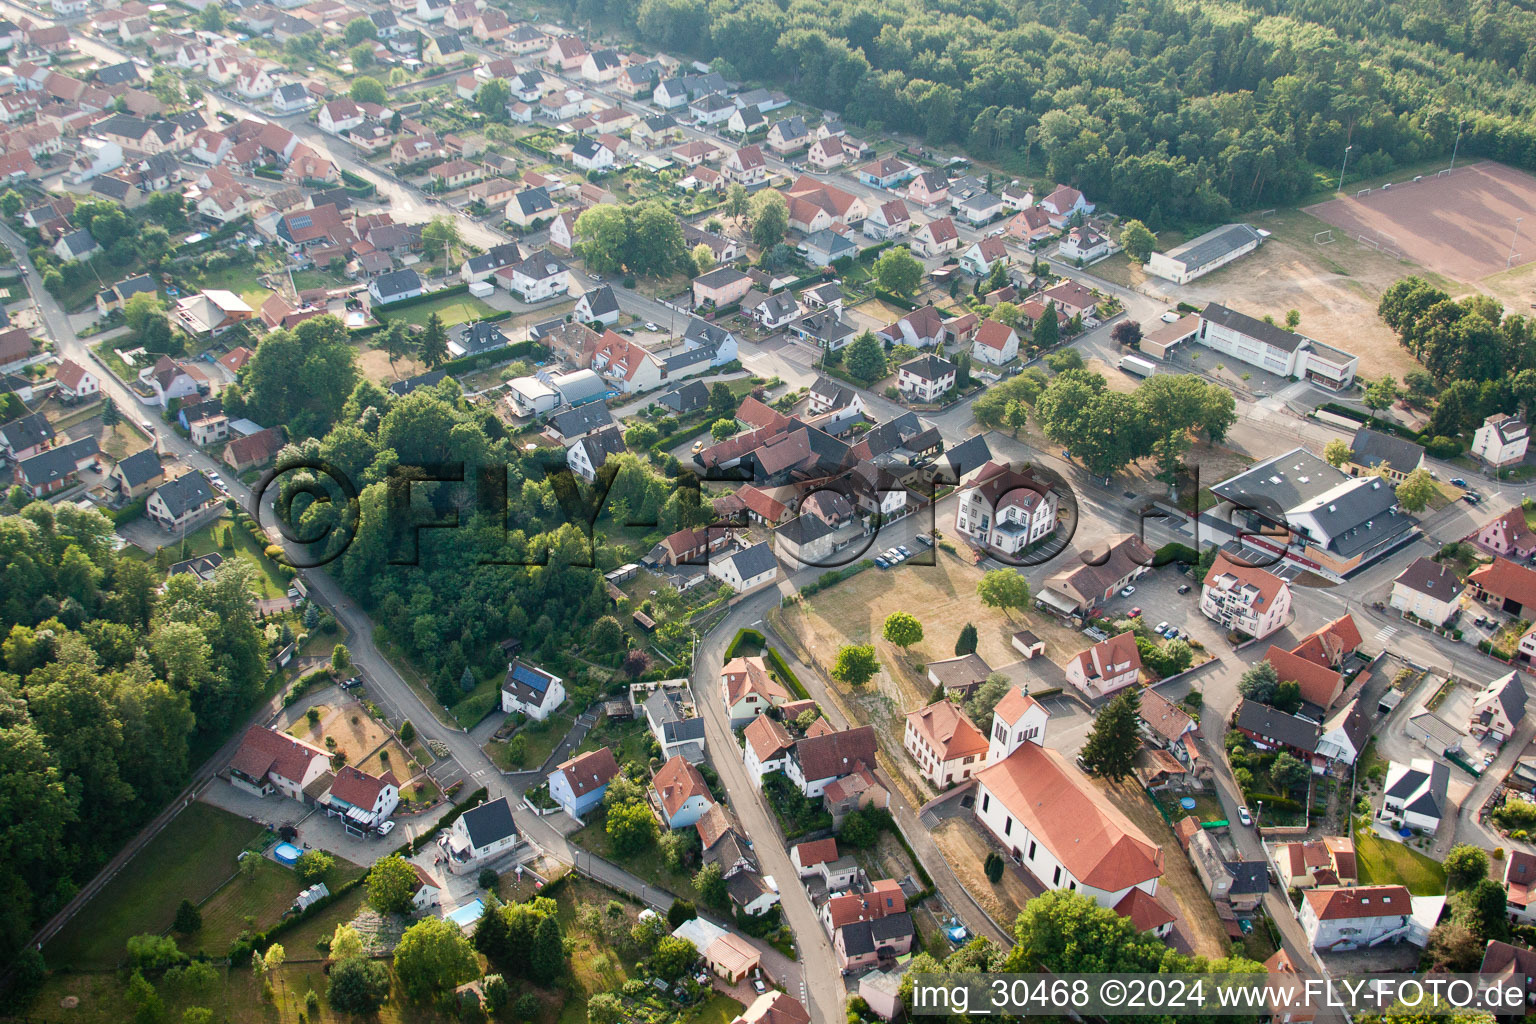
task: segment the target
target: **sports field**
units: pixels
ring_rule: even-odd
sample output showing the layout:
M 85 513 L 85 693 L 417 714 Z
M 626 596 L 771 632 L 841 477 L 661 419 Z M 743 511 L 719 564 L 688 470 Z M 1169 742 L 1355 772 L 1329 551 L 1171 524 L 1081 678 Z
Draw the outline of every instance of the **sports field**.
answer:
M 1450 172 L 1397 183 L 1308 207 L 1306 211 L 1340 230 L 1334 244 L 1380 249 L 1386 255 L 1405 258 L 1453 279 L 1469 283 L 1536 259 L 1536 182 L 1536 178 L 1505 166 L 1483 162 L 1460 167 Z M 1516 219 L 1526 219 L 1516 237 Z

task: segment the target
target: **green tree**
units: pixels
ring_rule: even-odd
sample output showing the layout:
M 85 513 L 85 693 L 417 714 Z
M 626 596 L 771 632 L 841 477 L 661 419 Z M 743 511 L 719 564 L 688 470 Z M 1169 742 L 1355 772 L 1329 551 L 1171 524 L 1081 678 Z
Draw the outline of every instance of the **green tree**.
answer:
M 1373 415 L 1391 406 L 1398 396 L 1398 390 L 1397 381 L 1389 374 L 1366 386 L 1362 399 L 1363 403 L 1371 410 Z
M 844 645 L 838 652 L 831 671 L 832 677 L 853 687 L 860 686 L 869 681 L 879 669 L 879 664 L 873 647 L 869 645 Z
M 714 441 L 721 442 L 735 435 L 737 431 L 737 421 L 733 418 L 723 418 L 715 421 L 711 426 L 710 435 Z
M 749 194 L 744 186 L 738 183 L 732 183 L 727 188 L 723 209 L 726 214 L 738 222 L 749 213 L 751 207 Z
M 416 876 L 411 866 L 397 853 L 374 862 L 367 879 L 368 901 L 373 909 L 383 914 L 404 913 L 411 909 L 413 896 L 416 886 Z
M 187 223 L 185 198 L 182 193 L 173 191 L 153 192 L 147 197 L 144 207 L 152 221 L 172 231 L 181 230 Z
M 377 31 L 371 19 L 366 17 L 357 17 L 348 22 L 344 30 L 343 40 L 347 46 L 354 46 L 367 40 L 377 40 Z
M 344 673 L 351 670 L 352 664 L 349 651 L 344 644 L 336 644 L 333 648 L 330 664 L 331 670 L 336 673 Z
M 1436 482 L 1428 470 L 1421 467 L 1410 472 L 1402 482 L 1397 485 L 1395 493 L 1399 505 L 1410 512 L 1418 512 L 1426 508 L 1430 501 L 1439 491 Z
M 924 268 L 906 247 L 893 247 L 885 251 L 876 259 L 873 269 L 878 284 L 881 289 L 905 298 L 913 294 L 921 282 Z
M 336 963 L 331 969 L 326 998 L 334 1012 L 363 1016 L 375 1013 L 388 997 L 390 985 L 388 968 L 381 962 L 355 956 Z
M 968 622 L 963 626 L 955 645 L 954 652 L 956 656 L 975 653 L 978 643 L 978 634 L 975 625 Z
M 375 78 L 362 76 L 353 80 L 349 90 L 349 96 L 353 101 L 361 103 L 374 103 L 382 106 L 388 102 L 388 95 L 384 85 Z
M 1466 844 L 1456 844 L 1448 853 L 1443 862 L 1446 873 L 1446 886 L 1449 893 L 1454 893 L 1468 888 L 1489 876 L 1489 860 L 1486 852 L 1478 847 Z
M 1029 585 L 1022 573 L 1014 569 L 1000 569 L 987 571 L 977 583 L 977 595 L 984 605 L 1002 610 L 1011 616 L 1013 610 L 1027 607 L 1031 597 Z
M 705 864 L 694 876 L 693 884 L 701 899 L 706 905 L 719 909 L 726 909 L 729 905 L 729 899 L 721 869 L 717 863 Z
M 587 1001 L 586 1011 L 589 1024 L 618 1024 L 624 1017 L 624 1006 L 613 993 L 599 992 L 590 996 Z
M 1138 263 L 1146 263 L 1156 246 L 1156 238 L 1141 220 L 1135 219 L 1127 221 L 1120 235 L 1120 245 L 1131 259 Z
M 1353 457 L 1353 451 L 1346 442 L 1338 438 L 1333 438 L 1326 443 L 1323 452 L 1324 459 L 1335 468 L 1340 468 L 1349 462 Z
M 358 930 L 349 924 L 344 923 L 337 925 L 330 939 L 329 954 L 335 960 L 339 961 L 363 955 L 363 945 L 361 935 Z
M 1133 769 L 1135 757 L 1141 745 L 1139 726 L 1139 700 L 1136 686 L 1121 691 L 1098 711 L 1094 725 L 1083 747 L 1081 758 L 1091 773 L 1116 782 L 1130 775 Z
M 178 906 L 173 926 L 174 930 L 183 935 L 190 935 L 200 930 L 202 923 L 201 913 L 195 905 L 189 900 L 183 899 Z
M 1005 864 L 1001 856 L 990 850 L 984 862 L 984 872 L 989 881 L 994 885 L 1000 882 L 1005 869 Z
M 361 43 L 348 49 L 348 58 L 351 62 L 355 71 L 360 71 L 372 68 L 377 63 L 373 43 Z
M 330 854 L 318 849 L 304 851 L 295 864 L 295 869 L 301 881 L 307 886 L 322 881 L 334 866 L 334 859 Z
M 615 854 L 621 857 L 634 856 L 654 844 L 658 833 L 657 823 L 651 811 L 644 803 L 635 802 L 608 809 L 605 829 Z
M 1455 894 L 1450 900 L 1453 919 L 1466 927 L 1484 943 L 1495 940 L 1504 941 L 1509 937 L 1509 924 L 1506 913 L 1507 895 L 1501 882 L 1492 878 L 1483 878 Z
M 479 975 L 479 965 L 473 947 L 457 925 L 447 919 L 428 917 L 414 924 L 404 932 L 396 949 L 393 961 L 396 975 L 407 995 L 419 1002 L 432 999 Z
M 1287 330 L 1294 333 L 1297 329 L 1301 320 L 1301 315 L 1298 309 L 1289 309 L 1285 316 L 1285 324 Z
M 1050 348 L 1060 342 L 1060 333 L 1059 314 L 1053 300 L 1048 302 L 1044 312 L 1034 326 L 1032 333 L 1032 343 L 1035 348 L 1042 351 Z
M 682 938 L 669 935 L 661 938 L 648 960 L 651 969 L 659 976 L 669 981 L 675 981 L 683 977 L 698 958 L 698 953 L 692 942 Z
M 561 929 L 555 916 L 549 913 L 539 923 L 535 931 L 530 957 L 530 976 L 536 983 L 547 986 L 553 983 L 565 970 L 565 956 Z
M 23 197 L 12 187 L 0 195 L 0 210 L 6 217 L 15 218 L 21 211 L 24 204 Z
M 965 706 L 966 713 L 983 732 L 989 734 L 991 730 L 991 722 L 996 706 L 1012 687 L 1008 677 L 999 672 L 992 672 L 972 694 Z
M 1304 791 L 1309 781 L 1311 772 L 1308 766 L 1287 752 L 1281 751 L 1276 757 L 1270 768 L 1270 778 L 1278 793 L 1285 794 Z
M 447 332 L 440 316 L 435 310 L 430 315 L 421 336 L 418 353 L 421 360 L 431 369 L 435 369 L 448 359 L 447 343 Z
M 1273 706 L 1276 690 L 1280 683 L 1279 673 L 1267 659 L 1255 664 L 1243 672 L 1238 681 L 1237 687 L 1240 694 L 1246 699 L 1261 704 Z
M 885 640 L 901 648 L 905 654 L 910 647 L 923 639 L 923 628 L 919 620 L 908 612 L 897 611 L 889 614 L 883 624 L 882 635 Z
M 463 247 L 463 239 L 456 220 L 447 216 L 436 216 L 422 228 L 423 255 L 434 263 L 440 259 L 451 265 Z
M 704 274 L 715 268 L 717 262 L 713 251 L 709 245 L 701 242 L 693 247 L 690 254 L 695 274 L 700 275 Z
M 716 419 L 733 415 L 739 405 L 728 384 L 723 381 L 717 381 L 710 386 L 709 409 L 710 415 Z
M 886 355 L 879 341 L 872 332 L 865 330 L 849 345 L 844 357 L 844 362 L 849 372 L 856 379 L 866 384 L 872 383 L 886 376 L 889 371 Z
M 763 189 L 751 198 L 749 206 L 749 216 L 753 242 L 766 251 L 783 241 L 788 227 L 788 217 L 787 202 L 782 194 L 772 189 Z

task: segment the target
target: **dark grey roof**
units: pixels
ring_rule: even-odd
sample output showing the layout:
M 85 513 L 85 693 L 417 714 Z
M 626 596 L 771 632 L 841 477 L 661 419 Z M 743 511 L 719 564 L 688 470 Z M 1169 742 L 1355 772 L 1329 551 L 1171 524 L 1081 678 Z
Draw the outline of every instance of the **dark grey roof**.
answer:
M 472 273 L 482 273 L 492 271 L 518 262 L 523 258 L 517 243 L 504 243 L 493 247 L 485 253 L 470 258 L 466 261 Z
M 1267 893 L 1269 886 L 1266 865 L 1258 861 L 1250 862 L 1226 862 L 1225 867 L 1234 878 L 1228 891 L 1231 896 L 1250 895 L 1260 895 Z
M 725 328 L 696 316 L 690 316 L 685 326 L 684 341 L 707 348 L 712 354 L 733 337 L 732 333 Z
M 1351 462 L 1372 469 L 1384 463 L 1389 469 L 1405 475 L 1420 466 L 1424 452 L 1424 447 L 1405 439 L 1365 427 L 1360 427 L 1349 444 L 1354 455 Z
M 855 392 L 847 386 L 836 382 L 824 376 L 819 376 L 811 386 L 810 393 L 823 399 L 829 404 L 836 408 L 847 406 L 855 396 Z
M 124 458 L 117 463 L 117 468 L 130 487 L 137 487 L 160 475 L 163 471 L 159 456 L 153 448 L 146 448 Z
M 589 159 L 594 158 L 603 148 L 599 143 L 590 137 L 584 136 L 576 140 L 572 147 L 573 156 Z
M 369 17 L 376 28 L 381 29 L 393 28 L 398 26 L 398 20 L 394 12 L 388 9 L 371 11 Z
M 900 369 L 926 380 L 937 380 L 956 370 L 955 364 L 941 357 L 931 353 L 926 353 L 900 365 Z
M 567 437 L 585 433 L 613 423 L 610 412 L 606 406 L 597 401 L 550 416 L 549 424 L 560 434 Z
M 857 332 L 855 327 L 844 321 L 830 309 L 822 309 L 808 315 L 797 322 L 795 329 L 825 344 L 832 344 Z
M 541 280 L 559 275 L 567 271 L 566 265 L 546 249 L 531 254 L 520 263 L 515 265 L 517 273 L 534 280 Z
M 518 833 L 508 800 L 504 797 L 466 811 L 462 816 L 471 842 L 475 848 L 481 848 Z
M 129 82 L 140 82 L 141 78 L 135 64 L 131 61 L 125 61 L 120 63 L 107 66 L 96 71 L 93 77 L 96 82 L 103 86 L 111 86 Z
M 461 52 L 464 48 L 459 33 L 455 31 L 451 31 L 433 37 L 438 49 L 439 53 L 444 55 Z
M 207 120 L 200 111 L 192 110 L 168 116 L 167 121 L 181 127 L 185 133 L 192 133 L 208 126 Z
M 594 431 L 577 442 L 583 449 L 591 466 L 595 469 L 601 468 L 606 462 L 609 456 L 623 452 L 627 449 L 617 424 Z
M 619 306 L 613 290 L 610 285 L 605 284 L 595 290 L 585 293 L 579 301 L 586 304 L 593 319 L 598 318 L 607 313 L 619 311 Z
M 78 255 L 89 251 L 96 247 L 96 242 L 87 230 L 81 229 L 64 236 L 62 241 L 67 251 L 74 255 Z
M 1412 797 L 1412 801 L 1404 804 L 1404 810 L 1438 818 L 1442 816 L 1447 794 L 1449 769 L 1446 764 L 1436 761 L 1431 763 L 1431 770 L 1428 774 L 1411 766 L 1385 794 L 1405 801 Z
M 373 281 L 373 288 L 387 302 L 391 296 L 403 295 L 411 291 L 419 291 L 423 286 L 418 274 L 413 268 L 406 268 L 381 275 Z
M 1201 313 L 1202 318 L 1216 323 L 1286 352 L 1293 352 L 1303 342 L 1307 340 L 1304 336 L 1287 330 L 1281 327 L 1236 311 L 1217 303 L 1210 303 Z
M 708 403 L 710 395 L 710 388 L 701 381 L 689 381 L 680 387 L 661 396 L 657 401 L 662 406 L 676 412 L 690 412 L 705 407 Z
M 657 114 L 644 118 L 644 123 L 651 132 L 662 132 L 677 126 L 676 119 L 669 114 Z
M 859 921 L 843 926 L 842 933 L 844 950 L 849 956 L 873 954 L 883 945 L 891 945 L 914 934 L 913 920 L 909 912 L 904 911 L 868 921 Z
M 729 556 L 736 569 L 739 576 L 744 580 L 763 574 L 776 568 L 777 563 L 770 547 L 767 543 L 760 543 Z
M 742 871 L 726 880 L 728 894 L 731 900 L 741 906 L 746 906 L 764 894 L 770 891 L 760 875 L 752 871 Z
M 599 70 L 604 70 L 617 67 L 622 63 L 616 51 L 612 49 L 602 49 L 590 52 L 588 56 Z
M 98 453 L 100 449 L 94 436 L 88 436 L 40 453 L 20 463 L 18 469 L 33 486 L 49 484 L 65 478 L 77 471 L 77 461 Z
M 985 465 L 992 460 L 992 454 L 983 434 L 977 434 L 955 446 L 947 449 L 943 456 L 943 460 L 956 481 L 966 473 Z
M 802 138 L 808 135 L 809 131 L 803 117 L 797 115 L 779 120 L 773 127 L 778 128 L 782 139 L 787 140 Z
M 106 175 L 99 175 L 92 180 L 91 192 L 122 202 L 127 198 L 133 186 L 124 180 Z
M 11 451 L 19 451 L 50 440 L 55 437 L 55 432 L 45 416 L 40 412 L 30 414 L 0 426 L 0 432 Z
M 465 355 L 472 355 L 509 345 L 509 340 L 497 324 L 486 322 L 475 322 L 464 326 L 459 332 L 458 341 L 465 350 Z
M 289 101 L 301 99 L 307 96 L 308 92 L 304 85 L 296 83 L 292 83 L 281 86 L 277 91 L 278 95 L 283 99 Z
M 776 533 L 796 544 L 803 545 L 831 534 L 835 531 L 816 515 L 802 514 L 784 523 L 777 528 Z M 744 577 L 752 574 L 743 573 Z
M 1315 751 L 1319 733 L 1316 723 L 1286 714 L 1273 708 L 1254 701 L 1245 700 L 1241 702 L 1234 725 L 1240 729 L 1260 736 L 1267 737 L 1296 749 L 1310 753 Z
M 683 717 L 676 697 L 673 691 L 665 687 L 657 687 L 642 704 L 649 719 L 663 725 L 682 721 Z
M 189 574 L 194 575 L 201 579 L 208 579 L 223 562 L 223 556 L 217 552 L 211 552 L 173 564 L 169 569 L 167 575 L 172 576 L 183 574 Z
M 161 485 L 156 491 L 173 516 L 178 518 L 214 499 L 214 491 L 201 471 L 194 470 L 176 479 Z
M 1465 583 L 1460 579 L 1452 565 L 1435 561 L 1427 557 L 1420 557 L 1407 567 L 1394 581 L 1416 592 L 1432 597 L 1441 602 L 1449 602 L 1455 600 L 1465 588 Z
M 1190 240 L 1166 253 L 1167 258 L 1181 263 L 1187 268 L 1200 268 L 1256 240 L 1262 241 L 1262 236 L 1249 224 L 1237 223 L 1218 228 Z
M 719 287 L 738 282 L 748 276 L 733 267 L 726 266 L 717 268 L 694 279 L 694 284 L 702 284 L 706 287 Z
M 389 391 L 398 396 L 406 395 L 419 388 L 434 385 L 443 380 L 447 375 L 446 371 L 439 369 L 389 384 Z

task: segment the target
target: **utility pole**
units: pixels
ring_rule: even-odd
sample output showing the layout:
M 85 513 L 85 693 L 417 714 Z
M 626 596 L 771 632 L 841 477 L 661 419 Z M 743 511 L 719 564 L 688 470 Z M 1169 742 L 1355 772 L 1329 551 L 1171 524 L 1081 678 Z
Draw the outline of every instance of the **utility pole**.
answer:
M 1462 134 L 1463 122 L 1458 119 L 1458 129 L 1456 139 L 1453 148 L 1453 153 L 1451 159 L 1449 170 L 1453 171 L 1459 146 L 1459 142 Z
M 1349 153 L 1352 149 L 1352 144 L 1346 146 L 1343 157 L 1337 190 L 1342 190 L 1342 186 Z

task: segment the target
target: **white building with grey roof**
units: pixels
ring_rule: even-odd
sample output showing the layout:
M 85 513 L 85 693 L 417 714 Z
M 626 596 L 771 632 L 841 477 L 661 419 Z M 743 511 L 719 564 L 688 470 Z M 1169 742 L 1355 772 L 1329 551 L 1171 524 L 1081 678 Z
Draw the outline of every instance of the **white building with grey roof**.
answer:
M 1155 252 L 1150 255 L 1146 266 L 1147 272 L 1177 284 L 1186 284 L 1234 261 L 1259 247 L 1269 234 L 1244 223 L 1238 223 L 1216 228 L 1164 253 Z

